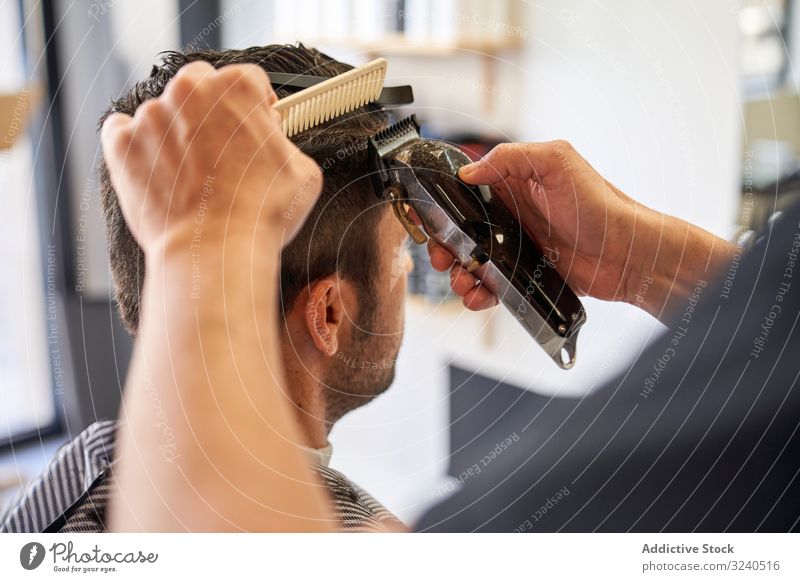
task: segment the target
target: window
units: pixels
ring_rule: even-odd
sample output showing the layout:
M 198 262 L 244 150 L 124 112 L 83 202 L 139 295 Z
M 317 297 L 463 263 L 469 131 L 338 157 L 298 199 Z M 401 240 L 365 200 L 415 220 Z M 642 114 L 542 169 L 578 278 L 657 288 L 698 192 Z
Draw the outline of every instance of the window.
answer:
M 742 72 L 747 90 L 753 92 L 766 91 L 783 83 L 788 61 L 788 38 L 790 0 L 743 0 L 739 21 L 743 36 L 742 53 Z
M 28 86 L 23 65 L 23 51 L 18 4 L 12 1 L 0 4 L 0 53 L 5 56 L 0 71 L 0 130 L 4 133 L 0 142 L 0 189 L 3 193 L 3 208 L 0 214 L 0 263 L 4 267 L 0 272 L 0 444 L 14 437 L 49 427 L 55 422 L 55 393 L 51 370 L 59 365 L 60 354 L 49 349 L 48 323 L 53 323 L 53 333 L 59 333 L 54 322 L 48 322 L 50 313 L 55 318 L 55 310 L 48 309 L 47 300 L 50 276 L 43 278 L 43 257 L 49 256 L 41 250 L 37 214 L 37 199 L 32 178 L 33 147 L 26 131 L 26 122 L 35 104 L 37 89 Z M 55 295 L 54 280 L 51 291 Z

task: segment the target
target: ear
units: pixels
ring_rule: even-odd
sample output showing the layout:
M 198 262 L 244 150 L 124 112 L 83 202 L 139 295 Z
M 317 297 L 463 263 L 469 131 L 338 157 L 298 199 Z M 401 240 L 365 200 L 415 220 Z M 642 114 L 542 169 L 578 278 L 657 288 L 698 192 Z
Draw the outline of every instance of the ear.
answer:
M 311 285 L 305 309 L 305 323 L 309 334 L 316 348 L 326 356 L 332 356 L 337 353 L 339 337 L 346 312 L 343 300 L 342 285 L 346 285 L 334 274 L 317 280 Z

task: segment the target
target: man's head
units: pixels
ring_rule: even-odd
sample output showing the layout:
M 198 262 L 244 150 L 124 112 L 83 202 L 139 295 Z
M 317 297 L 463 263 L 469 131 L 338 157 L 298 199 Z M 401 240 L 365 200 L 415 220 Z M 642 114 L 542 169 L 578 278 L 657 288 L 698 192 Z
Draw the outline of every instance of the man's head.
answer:
M 280 311 L 283 324 L 283 352 L 289 390 L 297 405 L 315 415 L 321 409 L 309 401 L 322 396 L 324 420 L 333 423 L 345 413 L 377 396 L 392 383 L 395 361 L 402 334 L 403 299 L 410 260 L 405 250 L 405 231 L 371 189 L 367 165 L 367 138 L 388 125 L 387 115 L 377 106 L 369 105 L 291 138 L 301 150 L 316 160 L 323 170 L 323 189 L 321 197 L 298 236 L 282 251 L 280 275 Z M 113 110 L 132 115 L 142 103 L 161 94 L 168 82 L 183 65 L 200 59 L 218 67 L 230 64 L 256 63 L 267 71 L 331 77 L 353 68 L 305 46 L 274 45 L 241 50 L 164 53 L 160 66 L 154 66 L 149 77 L 113 103 L 100 122 Z M 121 320 L 133 335 L 137 331 L 145 268 L 144 255 L 126 226 L 104 163 L 100 163 L 101 203 L 106 220 L 111 268 Z M 290 91 L 278 88 L 278 97 L 285 97 Z M 317 395 L 307 393 L 310 385 L 316 385 Z

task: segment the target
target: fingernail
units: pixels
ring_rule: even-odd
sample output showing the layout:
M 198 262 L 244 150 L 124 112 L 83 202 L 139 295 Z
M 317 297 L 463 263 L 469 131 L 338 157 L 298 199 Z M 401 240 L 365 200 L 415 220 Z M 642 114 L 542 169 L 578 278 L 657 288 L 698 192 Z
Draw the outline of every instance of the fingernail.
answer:
M 473 163 L 468 164 L 460 168 L 459 173 L 461 175 L 469 174 L 474 172 L 477 168 L 478 164 L 477 162 L 473 162 Z

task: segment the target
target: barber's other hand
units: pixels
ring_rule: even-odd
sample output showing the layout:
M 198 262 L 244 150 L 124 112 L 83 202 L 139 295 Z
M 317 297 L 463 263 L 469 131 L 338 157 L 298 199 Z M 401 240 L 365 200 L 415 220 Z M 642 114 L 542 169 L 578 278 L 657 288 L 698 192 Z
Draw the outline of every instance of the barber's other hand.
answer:
M 281 132 L 279 114 L 271 107 L 277 100 L 266 73 L 257 65 L 230 65 L 217 70 L 206 62 L 195 62 L 181 68 L 159 97 L 143 103 L 132 117 L 119 113 L 110 115 L 103 124 L 101 138 L 106 164 L 128 226 L 147 256 L 151 253 L 175 245 L 183 246 L 200 229 L 204 237 L 256 236 L 257 232 L 269 231 L 274 241 L 286 244 L 297 232 L 318 197 L 321 187 L 321 173 L 316 163 L 296 148 Z
M 490 185 L 517 217 L 570 286 L 576 293 L 607 300 L 626 300 L 629 294 L 628 285 L 632 263 L 632 244 L 638 216 L 650 211 L 627 196 L 593 169 L 566 141 L 542 143 L 501 144 L 479 161 L 461 169 L 459 177 L 467 183 Z M 451 269 L 451 281 L 454 291 L 464 298 L 465 305 L 472 309 L 482 309 L 495 305 L 498 301 L 485 289 L 476 285 L 477 280 L 463 268 L 453 262 L 453 256 L 432 241 L 429 250 L 433 267 L 441 271 Z

